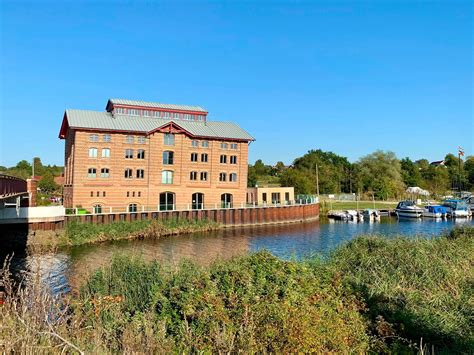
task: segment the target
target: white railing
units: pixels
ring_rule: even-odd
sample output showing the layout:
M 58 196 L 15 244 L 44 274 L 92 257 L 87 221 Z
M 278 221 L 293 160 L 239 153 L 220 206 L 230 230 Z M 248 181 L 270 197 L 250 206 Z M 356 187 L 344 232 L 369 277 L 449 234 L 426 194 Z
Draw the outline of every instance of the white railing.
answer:
M 278 207 L 292 206 L 314 204 L 320 202 L 315 198 L 311 199 L 294 201 L 286 201 L 270 203 L 264 203 L 258 204 L 254 203 L 250 204 L 246 203 L 226 203 L 204 204 L 198 204 L 194 203 L 178 205 L 174 204 L 148 206 L 142 205 L 138 205 L 135 207 L 125 206 L 113 207 L 109 206 L 93 207 L 93 206 L 86 208 L 83 207 L 69 208 L 65 210 L 66 215 L 87 215 L 127 213 L 158 212 L 191 211 L 207 210 L 230 209 L 255 208 Z

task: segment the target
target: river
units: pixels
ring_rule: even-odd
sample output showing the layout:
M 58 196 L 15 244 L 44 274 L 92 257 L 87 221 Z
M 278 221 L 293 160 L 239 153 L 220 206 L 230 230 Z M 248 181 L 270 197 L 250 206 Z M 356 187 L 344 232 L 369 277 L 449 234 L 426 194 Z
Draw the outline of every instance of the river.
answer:
M 300 258 L 320 253 L 326 253 L 342 243 L 362 234 L 382 234 L 388 237 L 400 235 L 410 236 L 425 235 L 435 237 L 457 225 L 474 225 L 474 220 L 398 220 L 393 217 L 383 217 L 381 222 L 350 223 L 327 220 L 303 223 L 228 229 L 211 232 L 165 237 L 160 239 L 128 240 L 76 247 L 47 254 L 17 255 L 13 263 L 13 269 L 17 272 L 40 270 L 43 280 L 55 293 L 64 292 L 77 288 L 95 270 L 107 264 L 114 254 L 142 256 L 146 261 L 156 259 L 164 263 L 175 265 L 185 257 L 205 266 L 216 259 L 224 259 L 264 249 L 281 258 Z

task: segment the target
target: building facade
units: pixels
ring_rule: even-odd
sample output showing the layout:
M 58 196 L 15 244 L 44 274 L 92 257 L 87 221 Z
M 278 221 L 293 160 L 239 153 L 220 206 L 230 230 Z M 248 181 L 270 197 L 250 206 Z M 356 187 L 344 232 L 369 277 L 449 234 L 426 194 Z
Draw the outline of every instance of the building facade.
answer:
M 280 204 L 287 205 L 295 203 L 294 187 L 254 187 L 247 189 L 247 203 L 249 204 L 261 206 L 262 205 Z
M 83 208 L 88 211 L 103 212 L 125 210 L 131 212 L 146 210 L 198 209 L 240 206 L 246 203 L 248 159 L 248 145 L 254 138 L 234 123 L 207 120 L 207 110 L 197 106 L 168 105 L 164 104 L 117 99 L 109 99 L 105 112 L 77 110 L 65 110 L 59 137 L 65 140 L 64 204 L 66 208 Z

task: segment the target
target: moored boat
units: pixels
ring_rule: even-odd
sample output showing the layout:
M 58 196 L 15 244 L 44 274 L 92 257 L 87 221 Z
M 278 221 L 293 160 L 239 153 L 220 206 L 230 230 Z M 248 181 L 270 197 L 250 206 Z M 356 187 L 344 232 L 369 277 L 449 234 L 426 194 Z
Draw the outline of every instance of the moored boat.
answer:
M 423 217 L 432 218 L 446 218 L 447 216 L 447 211 L 445 207 L 444 206 L 436 205 L 427 205 L 429 206 L 425 206 L 423 213 Z
M 469 217 L 470 212 L 466 202 L 467 201 L 455 199 L 449 199 L 444 201 L 443 200 L 443 205 L 446 209 L 447 211 L 447 215 L 452 218 L 464 218 Z
M 376 221 L 380 220 L 380 214 L 378 210 L 374 209 L 365 209 L 362 214 L 364 218 L 370 221 Z
M 424 210 L 418 206 L 412 201 L 408 200 L 404 200 L 406 201 L 400 201 L 397 206 L 395 210 L 396 213 L 399 218 L 421 218 Z

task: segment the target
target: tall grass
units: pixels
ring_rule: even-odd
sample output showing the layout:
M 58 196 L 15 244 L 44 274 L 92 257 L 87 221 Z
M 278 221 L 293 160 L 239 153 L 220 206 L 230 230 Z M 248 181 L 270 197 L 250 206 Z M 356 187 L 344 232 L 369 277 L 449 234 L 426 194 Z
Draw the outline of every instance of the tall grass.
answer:
M 473 313 L 474 228 L 463 228 L 437 239 L 386 239 L 378 237 L 360 237 L 341 247 L 327 258 L 298 261 L 284 261 L 264 252 L 217 262 L 205 267 L 186 261 L 174 268 L 117 255 L 108 266 L 97 271 L 76 294 L 56 299 L 49 295 L 32 279 L 32 286 L 16 288 L 10 287 L 8 274 L 4 278 L 7 294 L 4 305 L 0 307 L 0 351 L 37 352 L 85 351 L 98 353 L 135 352 L 281 352 L 325 352 L 340 353 L 385 352 L 468 352 L 474 348 L 472 322 Z
M 114 240 L 150 237 L 159 237 L 169 235 L 213 230 L 218 228 L 218 224 L 212 221 L 204 220 L 172 219 L 167 220 L 148 220 L 126 221 L 118 221 L 107 224 L 103 224 L 81 223 L 74 220 L 66 225 L 65 237 L 59 240 L 59 244 L 75 246 L 85 244 Z

